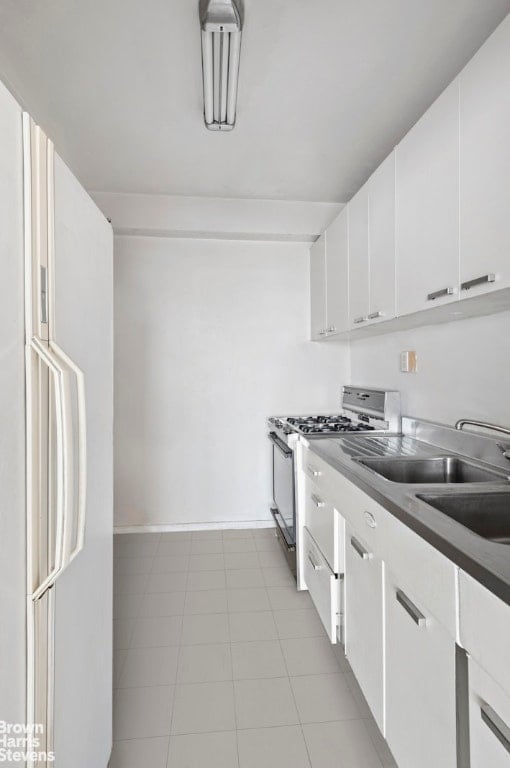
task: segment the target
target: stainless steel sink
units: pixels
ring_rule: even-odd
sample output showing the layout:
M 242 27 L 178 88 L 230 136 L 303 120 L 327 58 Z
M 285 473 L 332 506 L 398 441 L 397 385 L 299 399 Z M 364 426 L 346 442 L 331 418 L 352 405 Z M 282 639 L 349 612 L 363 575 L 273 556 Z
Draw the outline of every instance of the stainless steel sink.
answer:
M 457 522 L 463 525 L 478 535 L 486 539 L 503 544 L 510 544 L 510 491 L 506 492 L 496 492 L 465 494 L 421 494 L 417 497 Z
M 410 484 L 437 484 L 495 482 L 507 480 L 505 473 L 482 468 L 466 460 L 452 456 L 443 456 L 418 459 L 410 458 L 373 458 L 359 459 L 359 463 L 392 482 Z

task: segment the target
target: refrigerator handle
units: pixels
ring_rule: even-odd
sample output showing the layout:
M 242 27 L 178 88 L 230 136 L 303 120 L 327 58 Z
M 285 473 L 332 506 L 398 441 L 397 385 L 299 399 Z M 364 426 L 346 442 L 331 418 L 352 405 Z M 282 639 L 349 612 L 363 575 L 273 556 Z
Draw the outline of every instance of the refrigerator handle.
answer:
M 69 384 L 69 374 L 65 363 L 55 351 L 49 347 L 38 337 L 33 337 L 28 345 L 29 365 L 32 360 L 32 351 L 47 366 L 53 378 L 55 386 L 55 400 L 56 412 L 55 416 L 57 441 L 56 448 L 57 470 L 57 495 L 55 553 L 53 568 L 32 593 L 32 600 L 36 601 L 52 586 L 68 562 L 68 555 L 72 530 L 68 513 L 71 504 L 73 492 L 72 483 L 72 427 L 71 402 Z
M 65 565 L 69 564 L 83 548 L 84 544 L 86 517 L 87 462 L 86 419 L 85 381 L 83 372 L 71 358 L 54 342 L 50 340 L 50 347 L 55 350 L 71 370 L 75 377 L 77 398 L 78 432 L 78 479 L 76 526 L 76 536 L 75 545 L 71 550 L 66 560 Z

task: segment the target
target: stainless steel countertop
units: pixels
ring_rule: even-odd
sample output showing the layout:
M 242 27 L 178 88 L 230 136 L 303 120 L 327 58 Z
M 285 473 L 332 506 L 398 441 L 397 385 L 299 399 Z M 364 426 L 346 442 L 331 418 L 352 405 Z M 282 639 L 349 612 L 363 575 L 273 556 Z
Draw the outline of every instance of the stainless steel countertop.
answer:
M 456 455 L 484 467 L 498 470 L 510 475 L 510 461 L 504 458 L 498 443 L 509 441 L 486 436 L 469 434 L 429 422 L 403 418 L 403 435 L 369 436 L 350 436 L 309 440 L 310 449 L 442 553 L 510 606 L 510 546 L 482 538 L 461 524 L 417 498 L 417 494 L 448 493 L 458 494 L 495 491 L 510 491 L 510 482 L 503 477 L 499 482 L 448 484 L 403 484 L 391 482 L 360 463 L 355 459 L 369 456 L 386 457 L 408 456 L 417 457 Z

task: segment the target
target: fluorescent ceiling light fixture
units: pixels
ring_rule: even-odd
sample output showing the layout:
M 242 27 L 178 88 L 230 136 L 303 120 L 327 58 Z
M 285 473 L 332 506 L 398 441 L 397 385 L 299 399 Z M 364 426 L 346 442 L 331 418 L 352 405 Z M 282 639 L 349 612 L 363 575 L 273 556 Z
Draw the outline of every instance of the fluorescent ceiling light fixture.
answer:
M 204 106 L 204 119 L 207 128 L 211 130 L 231 130 L 235 124 L 239 65 L 240 57 L 241 33 L 243 22 L 243 11 L 241 0 L 199 0 L 199 10 L 201 27 Z

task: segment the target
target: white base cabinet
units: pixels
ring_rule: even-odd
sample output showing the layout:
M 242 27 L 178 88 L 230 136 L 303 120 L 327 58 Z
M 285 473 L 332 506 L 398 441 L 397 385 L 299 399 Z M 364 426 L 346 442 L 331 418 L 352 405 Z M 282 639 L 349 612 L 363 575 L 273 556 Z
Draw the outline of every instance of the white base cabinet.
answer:
M 305 526 L 304 531 L 303 551 L 304 555 L 303 564 L 304 579 L 312 599 L 330 640 L 334 645 L 337 641 L 337 628 L 339 624 L 340 600 L 339 586 L 340 580 L 332 571 L 317 544 Z
M 510 768 L 510 699 L 494 681 L 470 658 L 469 663 L 469 722 L 470 744 L 470 768 Z
M 384 734 L 384 665 L 383 642 L 383 562 L 357 532 L 346 524 L 345 531 L 345 643 L 346 655 L 377 723 Z
M 456 768 L 455 641 L 447 631 L 388 569 L 385 575 L 386 727 L 385 735 L 399 768 Z

